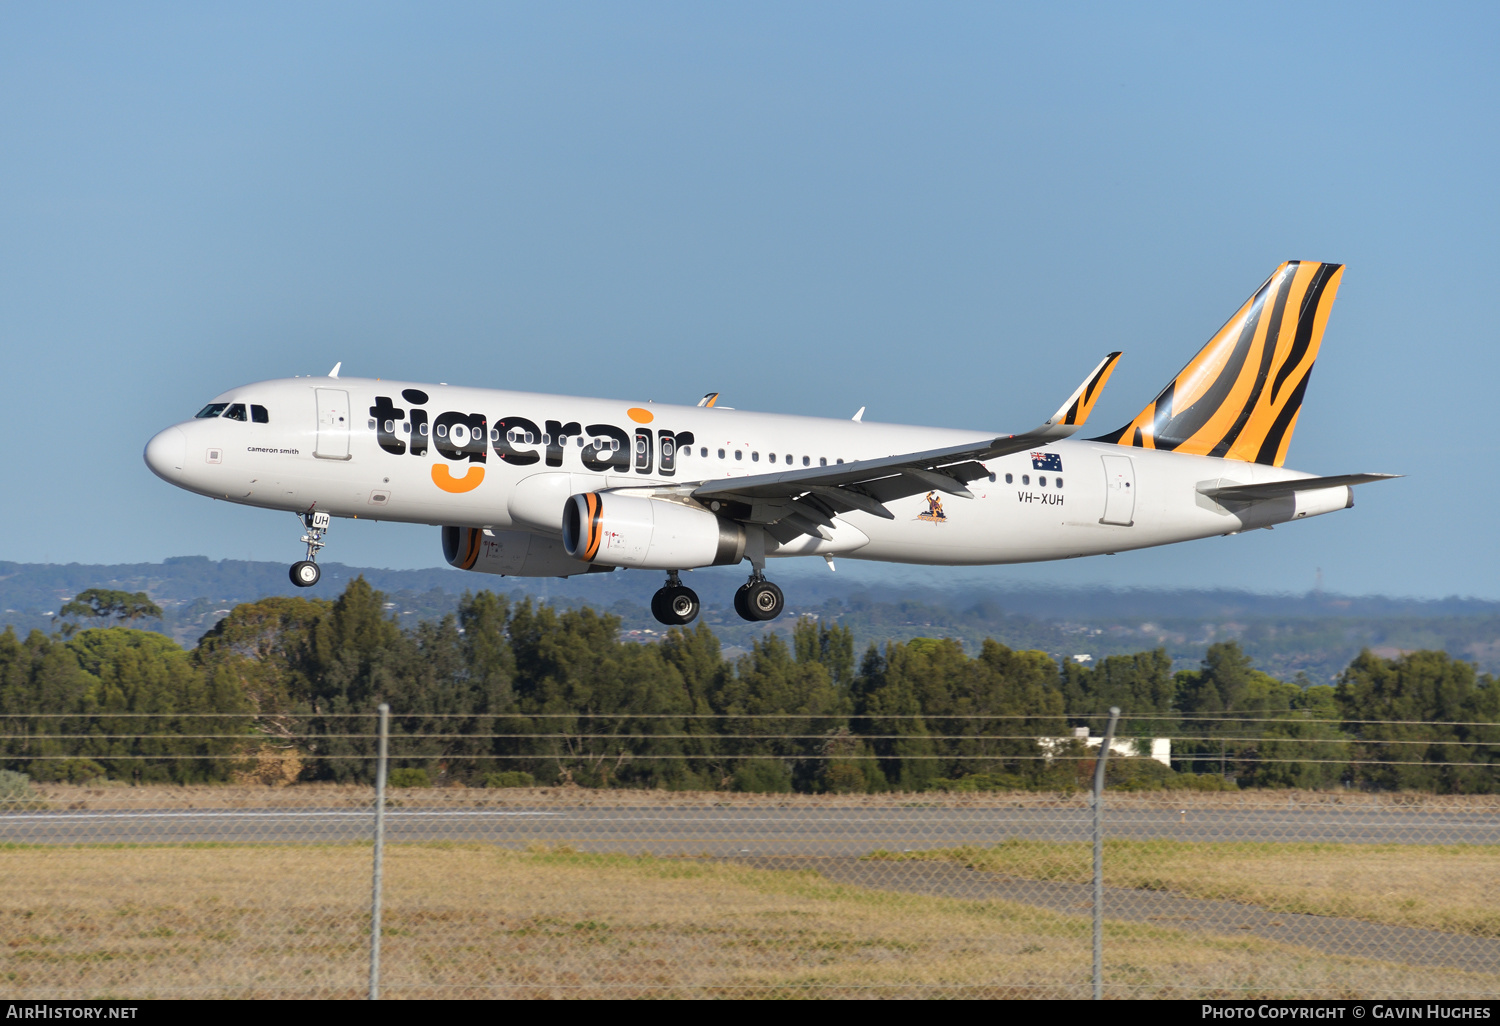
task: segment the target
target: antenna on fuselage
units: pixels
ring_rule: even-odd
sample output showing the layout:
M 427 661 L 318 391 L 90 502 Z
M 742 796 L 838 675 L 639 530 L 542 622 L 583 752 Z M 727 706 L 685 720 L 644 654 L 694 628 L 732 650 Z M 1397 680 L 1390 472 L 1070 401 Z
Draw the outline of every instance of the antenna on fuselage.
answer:
M 342 365 L 341 361 L 336 363 L 328 374 L 328 377 L 336 379 L 339 377 L 339 373 Z

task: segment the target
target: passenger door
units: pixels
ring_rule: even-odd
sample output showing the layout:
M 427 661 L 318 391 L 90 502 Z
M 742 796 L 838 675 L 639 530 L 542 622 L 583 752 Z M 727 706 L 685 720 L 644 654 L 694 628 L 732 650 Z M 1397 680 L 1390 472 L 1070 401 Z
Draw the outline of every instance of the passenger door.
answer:
M 318 458 L 340 460 L 351 459 L 349 442 L 350 420 L 350 408 L 348 392 L 340 389 L 315 388 L 318 424 L 314 455 Z
M 1100 519 L 1101 523 L 1132 527 L 1135 502 L 1133 464 L 1132 458 L 1124 456 L 1106 455 L 1102 457 L 1106 478 L 1105 506 L 1103 515 Z

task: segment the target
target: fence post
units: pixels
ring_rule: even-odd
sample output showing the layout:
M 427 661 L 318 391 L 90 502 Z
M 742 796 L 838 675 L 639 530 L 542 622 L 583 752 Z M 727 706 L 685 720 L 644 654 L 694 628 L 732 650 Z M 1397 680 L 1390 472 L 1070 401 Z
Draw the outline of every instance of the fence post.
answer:
M 369 1000 L 379 999 L 380 951 L 382 912 L 382 882 L 384 835 L 385 793 L 387 776 L 389 705 L 382 702 L 379 706 L 378 750 L 376 767 L 372 897 L 369 981 Z
M 1093 1000 L 1103 1000 L 1103 961 L 1102 940 L 1103 904 L 1102 841 L 1102 810 L 1106 763 L 1120 712 L 1119 707 L 1111 707 L 1109 721 L 1096 763 L 1093 792 L 1093 873 L 1092 926 L 1093 960 L 1092 968 Z

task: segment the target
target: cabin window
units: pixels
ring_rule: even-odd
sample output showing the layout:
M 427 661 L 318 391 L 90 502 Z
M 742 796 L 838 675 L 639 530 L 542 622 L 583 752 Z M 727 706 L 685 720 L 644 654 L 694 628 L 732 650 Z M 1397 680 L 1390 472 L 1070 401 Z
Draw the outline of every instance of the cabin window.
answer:
M 1030 480 L 1029 475 L 1022 474 L 1022 485 L 1030 485 Z
M 819 457 L 819 464 L 822 468 L 827 466 L 827 461 L 826 457 Z
M 790 454 L 786 454 L 784 458 L 786 464 L 790 466 L 793 462 L 793 456 Z
M 228 403 L 211 403 L 205 407 L 195 415 L 195 419 L 215 418 L 220 416 L 227 407 Z
M 845 462 L 842 458 L 837 458 L 836 460 L 836 464 L 841 465 Z
M 385 432 L 389 434 L 394 434 L 395 428 L 394 420 L 389 419 L 385 421 L 384 428 Z
M 448 425 L 439 423 L 436 428 L 436 433 L 439 438 L 443 438 L 447 437 L 448 429 Z
M 752 462 L 758 462 L 760 458 L 758 451 L 752 451 L 751 456 Z
M 700 456 L 703 458 L 707 458 L 708 454 L 708 451 L 706 447 L 700 447 Z M 722 449 L 720 452 L 720 458 L 722 458 Z
M 717 459 L 724 460 L 726 456 L 726 453 L 724 449 L 720 448 L 717 452 Z
M 251 405 L 252 421 L 256 423 L 269 423 L 269 418 L 267 407 L 261 405 Z
M 1008 485 L 1013 483 L 1013 475 L 1010 473 L 1005 473 L 1005 481 Z
M 995 483 L 997 479 L 995 473 L 990 473 L 988 476 L 990 482 Z
M 377 426 L 377 421 L 373 418 L 369 418 L 367 425 L 369 430 L 376 430 Z
M 428 435 L 429 431 L 429 427 L 427 423 L 423 422 L 418 426 L 418 433 L 424 437 Z
M 1063 478 L 1056 478 L 1054 481 L 1055 486 L 1059 488 L 1063 486 Z
M 1039 487 L 1046 487 L 1047 483 L 1047 480 L 1045 476 L 1039 476 L 1038 481 Z
M 736 450 L 734 453 L 734 458 L 737 462 L 742 459 L 743 455 L 742 451 Z
M 811 461 L 809 456 L 802 456 L 802 462 L 803 466 L 809 466 Z
M 553 443 L 550 434 L 544 433 L 542 436 L 542 443 L 549 446 Z
M 635 450 L 638 455 L 645 455 L 647 444 L 643 437 L 637 437 L 635 445 Z
M 410 422 L 403 422 L 401 426 L 401 431 L 404 433 L 409 434 L 411 430 Z
M 242 422 L 248 420 L 245 404 L 241 403 L 236 403 L 229 406 L 222 415 L 223 419 L 227 419 Z
M 768 461 L 771 463 L 775 463 L 777 459 L 776 453 L 769 453 L 768 456 Z

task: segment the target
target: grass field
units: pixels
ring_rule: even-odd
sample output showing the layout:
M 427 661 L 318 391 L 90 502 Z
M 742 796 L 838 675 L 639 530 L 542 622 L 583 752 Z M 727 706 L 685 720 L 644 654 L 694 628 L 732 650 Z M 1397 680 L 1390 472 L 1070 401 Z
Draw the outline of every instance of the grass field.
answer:
M 1249 903 L 1275 911 L 1341 917 L 1485 937 L 1500 937 L 1500 849 L 1476 845 L 1349 845 L 1306 843 L 1195 843 L 1164 841 L 1105 841 L 1104 878 L 1109 886 L 1172 892 L 1192 897 Z M 1081 882 L 1092 880 L 1092 845 L 1015 840 L 993 847 L 969 847 L 871 856 L 885 859 L 950 861 L 981 870 L 1030 879 Z
M 427 844 L 388 847 L 383 978 L 388 997 L 751 996 L 1087 996 L 1090 958 L 1088 920 L 1005 902 L 926 897 L 840 886 L 812 873 L 759 870 L 719 863 L 545 851 L 514 852 L 485 845 Z M 368 845 L 10 848 L 0 851 L 0 997 L 362 996 L 366 974 L 370 852 Z M 1107 981 L 1121 996 L 1479 996 L 1500 992 L 1500 977 L 1327 956 L 1253 937 L 1229 939 L 1123 922 L 1106 927 Z M 1060 851 L 1057 872 L 1073 872 Z

